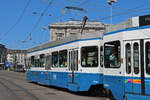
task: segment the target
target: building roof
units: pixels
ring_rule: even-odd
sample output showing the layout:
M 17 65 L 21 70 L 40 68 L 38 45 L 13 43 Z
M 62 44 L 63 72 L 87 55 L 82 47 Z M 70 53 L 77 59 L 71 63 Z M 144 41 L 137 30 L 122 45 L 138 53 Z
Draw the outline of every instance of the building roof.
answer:
M 75 28 L 81 28 L 82 22 L 83 21 L 69 21 L 67 22 L 61 22 L 50 24 L 49 29 L 52 28 L 64 28 L 68 27 Z M 105 26 L 104 27 L 105 24 L 100 22 L 94 21 L 87 21 L 85 27 L 86 28 L 104 28 Z

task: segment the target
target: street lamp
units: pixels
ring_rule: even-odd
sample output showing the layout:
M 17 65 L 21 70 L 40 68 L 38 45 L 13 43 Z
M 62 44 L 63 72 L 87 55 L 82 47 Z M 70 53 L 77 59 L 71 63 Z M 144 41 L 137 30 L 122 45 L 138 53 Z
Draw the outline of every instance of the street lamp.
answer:
M 110 6 L 110 19 L 112 25 L 112 5 L 118 1 L 116 0 L 107 0 L 107 2 Z

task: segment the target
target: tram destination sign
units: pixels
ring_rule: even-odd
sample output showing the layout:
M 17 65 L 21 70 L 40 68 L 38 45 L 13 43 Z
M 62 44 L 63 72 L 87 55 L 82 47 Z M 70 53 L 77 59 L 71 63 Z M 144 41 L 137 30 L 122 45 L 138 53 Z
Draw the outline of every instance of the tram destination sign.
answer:
M 145 15 L 143 16 L 139 16 L 139 26 L 141 26 L 150 25 L 150 15 Z

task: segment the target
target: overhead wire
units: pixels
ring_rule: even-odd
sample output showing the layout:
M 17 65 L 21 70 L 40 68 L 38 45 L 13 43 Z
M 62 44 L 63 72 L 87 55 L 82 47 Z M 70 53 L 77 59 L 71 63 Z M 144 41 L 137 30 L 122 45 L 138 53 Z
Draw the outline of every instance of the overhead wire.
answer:
M 89 2 L 87 1 L 89 0 L 86 0 L 82 2 L 77 6 L 81 6 Z
M 40 16 L 33 27 L 31 31 L 28 35 L 26 39 L 22 40 L 18 40 L 17 44 L 18 43 L 23 43 L 23 44 L 29 41 L 32 43 L 30 44 L 39 44 L 41 42 L 37 43 L 33 42 L 35 41 L 31 41 L 32 39 L 32 35 L 35 30 L 39 24 L 42 18 L 45 14 L 53 2 L 55 0 L 51 0 L 48 4 L 48 6 L 46 6 L 44 10 L 42 12 Z
M 46 8 L 44 9 L 39 18 L 36 22 L 28 36 L 26 40 L 24 40 L 24 42 L 27 42 L 27 40 L 32 40 L 32 35 L 34 31 L 37 27 L 45 14 L 54 1 L 55 0 L 51 0 L 48 4 Z
M 82 2 L 70 0 L 66 0 L 73 3 L 75 3 L 80 4 L 85 2 L 86 1 L 88 0 L 82 1 L 84 2 Z
M 76 16 L 84 18 L 82 17 L 84 16 L 82 16 L 73 10 L 72 9 L 68 9 L 68 10 L 76 15 Z
M 3 34 L 4 35 L 0 37 L 0 40 L 2 40 L 7 36 L 9 32 L 13 30 L 16 26 L 22 19 L 23 18 L 26 11 L 31 1 L 32 0 L 28 0 L 22 12 L 15 23 Z
M 118 10 L 122 9 L 123 10 L 128 10 L 125 12 L 121 12 L 117 13 L 112 16 L 108 16 L 97 19 L 98 20 L 103 20 L 111 18 L 109 17 L 114 17 L 121 16 L 127 14 L 131 13 L 129 12 L 138 12 L 137 9 L 145 7 L 145 6 L 149 6 L 150 2 L 147 2 L 143 4 L 133 8 L 128 9 L 124 8 L 120 8 L 119 6 L 119 8 L 115 6 L 112 8 Z M 98 6 L 106 8 L 110 8 L 109 6 L 106 6 L 98 3 L 94 4 L 92 3 L 94 2 L 90 3 L 92 2 L 87 3 L 90 4 L 95 5 L 94 7 L 93 10 L 94 9 L 98 8 L 96 7 L 95 7 L 96 6 Z M 86 9 L 91 9 L 88 7 L 86 7 Z M 146 9 L 143 9 L 143 10 L 139 9 L 142 11 Z M 104 10 L 106 13 L 106 9 Z M 102 13 L 102 8 L 101 11 Z M 90 7 L 91 7 L 91 6 L 90 5 Z M 84 8 L 85 8 L 85 7 L 84 6 Z M 100 9 L 99 8 L 99 10 L 100 10 Z M 133 14 L 134 13 L 132 13 L 132 14 Z
M 141 5 L 134 8 L 127 9 L 127 11 L 126 12 L 120 12 L 120 13 L 115 14 L 112 17 L 117 17 L 117 16 L 121 16 L 126 14 L 127 15 L 127 14 L 130 14 L 131 12 L 138 12 L 138 11 L 142 11 L 148 8 L 148 7 L 147 8 L 143 8 L 143 7 L 146 7 L 144 5 L 146 5 L 148 3 Z M 46 12 L 47 10 L 45 9 L 38 20 L 32 29 L 27 40 L 25 41 L 26 42 L 28 39 L 30 40 L 31 39 L 32 40 L 32 36 L 31 36 L 32 34 L 40 22 L 40 23 L 41 19 L 44 16 L 45 13 L 44 13 L 44 11 Z M 106 17 L 101 18 L 100 20 L 104 20 L 110 18 L 110 16 L 106 16 Z M 76 15 L 80 17 L 83 17 L 79 15 L 75 12 L 72 9 L 71 12 L 73 12 Z M 47 9 L 50 7 L 47 7 Z M 109 7 L 106 7 L 109 8 Z M 52 0 L 53 1 L 53 0 Z M 69 1 L 70 1 L 70 0 Z M 71 0 L 72 1 L 72 0 Z M 50 3 L 49 4 L 50 4 Z M 119 8 L 118 8 L 119 9 Z
M 93 8 L 97 9 L 98 8 L 94 6 L 97 6 L 107 8 L 111 8 L 108 6 L 103 4 L 92 2 L 93 3 L 89 2 L 89 5 L 94 5 L 93 6 Z M 147 4 L 149 7 L 150 2 L 147 2 L 143 4 L 131 9 L 130 10 L 132 10 L 142 7 L 146 6 Z M 115 4 L 116 6 L 113 6 L 113 9 L 122 10 L 128 10 L 130 9 L 126 8 L 116 7 L 117 6 L 119 5 Z M 91 7 L 92 6 L 90 6 L 90 7 Z M 104 11 L 105 11 L 105 10 L 104 9 Z
M 107 16 L 99 19 L 102 20 L 109 19 L 110 17 L 114 17 L 112 18 L 116 17 L 129 14 L 132 13 L 133 15 L 133 13 L 142 11 L 148 8 L 150 8 L 150 7 L 146 7 L 146 8 L 139 9 L 139 8 L 133 10 L 133 7 L 132 9 L 128 9 L 128 11 L 124 12 L 122 12 L 115 14 L 112 16 Z

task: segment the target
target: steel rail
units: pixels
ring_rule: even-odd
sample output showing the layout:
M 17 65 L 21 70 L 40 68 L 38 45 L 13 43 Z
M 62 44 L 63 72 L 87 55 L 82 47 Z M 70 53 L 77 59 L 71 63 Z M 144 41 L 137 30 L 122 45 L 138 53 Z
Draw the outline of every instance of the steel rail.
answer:
M 12 81 L 8 80 L 4 78 L 0 77 L 0 79 L 3 79 L 1 80 L 6 81 L 15 86 L 19 88 L 23 91 L 28 95 L 34 99 L 31 100 L 35 99 L 36 100 L 41 100 L 37 97 L 35 97 L 37 96 L 32 93 L 28 91 L 28 90 L 21 86 L 17 84 Z
M 7 89 L 8 93 L 9 93 L 13 100 L 19 100 L 19 99 L 15 93 L 14 93 L 12 89 L 11 89 L 6 85 L 2 82 L 0 80 L 0 84 Z

